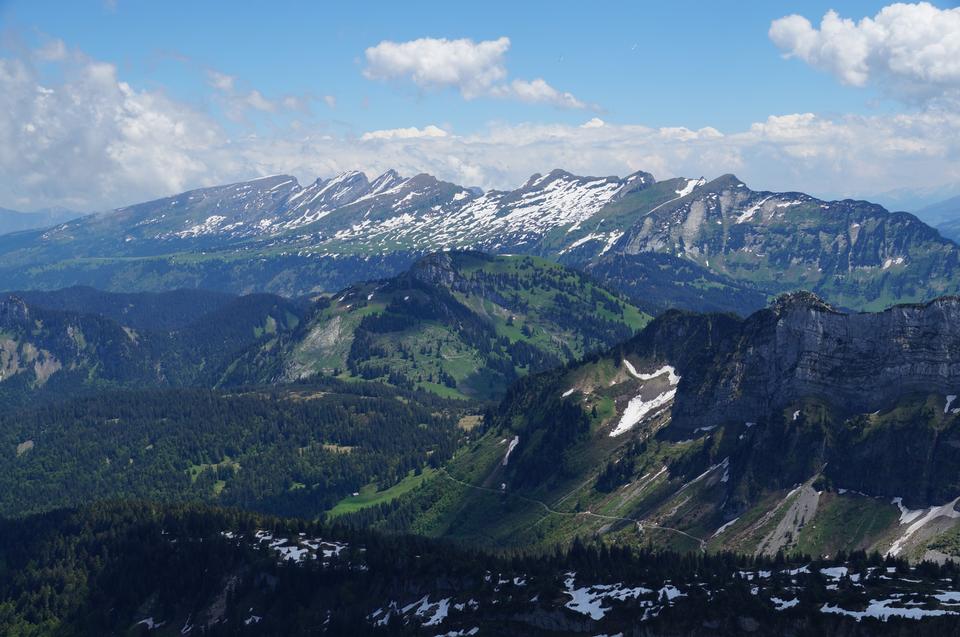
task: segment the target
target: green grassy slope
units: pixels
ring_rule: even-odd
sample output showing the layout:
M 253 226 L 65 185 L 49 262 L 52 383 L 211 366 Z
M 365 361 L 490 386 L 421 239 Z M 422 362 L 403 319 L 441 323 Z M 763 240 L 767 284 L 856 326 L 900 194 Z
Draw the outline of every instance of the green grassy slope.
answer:
M 647 323 L 650 317 L 578 272 L 536 257 L 493 257 L 476 253 L 446 253 L 420 260 L 408 273 L 394 279 L 357 285 L 337 294 L 283 353 L 285 378 L 301 378 L 320 373 L 348 378 L 377 379 L 400 386 L 426 389 L 449 397 L 464 396 L 487 398 L 501 394 L 513 380 L 526 374 L 559 365 L 628 337 Z

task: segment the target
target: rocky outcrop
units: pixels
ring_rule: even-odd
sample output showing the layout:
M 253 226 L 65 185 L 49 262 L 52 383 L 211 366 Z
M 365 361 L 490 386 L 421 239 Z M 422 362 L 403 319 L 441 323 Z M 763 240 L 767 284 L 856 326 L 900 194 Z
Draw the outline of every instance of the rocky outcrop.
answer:
M 410 278 L 433 287 L 445 288 L 450 291 L 479 296 L 502 306 L 507 306 L 511 303 L 500 291 L 498 286 L 492 283 L 485 277 L 468 277 L 462 270 L 464 263 L 475 262 L 485 263 L 494 261 L 495 257 L 481 252 L 466 251 L 462 252 L 441 252 L 424 257 L 413 265 L 410 270 Z
M 899 305 L 882 312 L 849 314 L 837 311 L 811 293 L 799 293 L 780 297 L 771 307 L 742 320 L 724 316 L 669 313 L 651 325 L 632 345 L 637 354 L 674 365 L 682 377 L 673 412 L 673 427 L 688 430 L 731 423 L 763 421 L 795 400 L 814 398 L 850 414 L 867 413 L 888 408 L 907 395 L 918 393 L 960 394 L 960 297 L 944 297 L 925 304 Z
M 11 324 L 19 324 L 24 322 L 28 319 L 29 311 L 26 303 L 16 295 L 8 294 L 0 298 L 0 326 Z

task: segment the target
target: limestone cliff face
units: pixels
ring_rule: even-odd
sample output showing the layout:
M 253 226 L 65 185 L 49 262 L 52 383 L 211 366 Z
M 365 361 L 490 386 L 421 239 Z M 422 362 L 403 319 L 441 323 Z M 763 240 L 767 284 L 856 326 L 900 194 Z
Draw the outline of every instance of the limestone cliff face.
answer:
M 814 398 L 854 415 L 889 408 L 906 395 L 920 393 L 960 394 L 960 297 L 944 297 L 923 305 L 900 305 L 878 313 L 843 314 L 809 293 L 797 293 L 780 297 L 772 306 L 741 321 L 730 317 L 672 313 L 658 320 L 632 344 L 638 354 L 675 365 L 682 377 L 674 408 L 674 426 L 685 429 L 739 422 L 761 422 L 793 401 Z
M 452 254 L 447 251 L 426 256 L 415 263 L 410 270 L 410 277 L 414 280 L 431 286 L 443 288 L 451 291 L 481 296 L 501 305 L 505 305 L 509 302 L 499 291 L 495 285 L 489 285 L 483 280 L 471 279 L 464 275 L 461 269 L 463 262 L 469 260 L 485 262 L 493 261 L 493 257 L 481 252 L 464 252 Z
M 438 285 L 450 288 L 454 288 L 463 284 L 464 280 L 457 268 L 450 253 L 442 252 L 427 256 L 416 262 L 411 268 L 410 272 L 413 279 L 432 285 Z
M 50 378 L 63 372 L 85 373 L 93 369 L 101 369 L 104 376 L 131 364 L 138 349 L 134 333 L 126 331 L 111 321 L 95 317 L 48 310 L 31 307 L 16 295 L 8 294 L 0 297 L 0 384 L 24 374 L 28 376 L 28 383 L 38 387 L 46 384 Z
M 924 305 L 899 306 L 877 313 L 848 315 L 837 313 L 801 297 L 788 297 L 777 304 L 770 314 L 759 317 L 766 347 L 759 346 L 744 360 L 753 367 L 768 369 L 766 376 L 776 384 L 767 390 L 777 404 L 804 396 L 815 396 L 845 405 L 852 411 L 864 412 L 888 407 L 905 394 L 917 392 L 954 393 L 960 388 L 960 298 L 945 297 Z
M 960 394 L 960 297 L 944 297 L 925 304 L 896 306 L 878 313 L 842 314 L 810 293 L 797 293 L 780 297 L 771 306 L 746 318 L 673 312 L 664 314 L 624 348 L 623 354 L 673 366 L 681 377 L 665 435 L 678 440 L 698 437 L 718 426 L 728 429 L 723 456 L 730 455 L 731 483 L 787 488 L 822 474 L 836 487 L 884 497 L 901 497 L 908 506 L 921 507 L 947 502 L 960 493 L 960 399 L 949 397 Z M 748 494 L 733 490 L 727 503 L 727 514 L 735 517 L 753 502 Z

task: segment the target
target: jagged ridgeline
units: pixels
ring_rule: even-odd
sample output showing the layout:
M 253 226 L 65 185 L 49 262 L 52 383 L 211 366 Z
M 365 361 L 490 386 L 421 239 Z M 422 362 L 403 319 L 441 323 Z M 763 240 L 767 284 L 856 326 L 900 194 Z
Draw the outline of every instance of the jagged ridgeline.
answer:
M 263 293 L 238 297 L 223 293 L 187 290 L 162 293 L 106 293 L 87 288 L 7 294 L 0 302 L 0 391 L 11 398 L 41 391 L 56 393 L 149 385 L 221 387 L 255 383 L 283 383 L 318 376 L 380 381 L 408 389 L 425 389 L 445 396 L 487 398 L 499 396 L 513 380 L 527 373 L 546 370 L 630 337 L 650 319 L 644 312 L 579 272 L 536 257 L 493 257 L 477 253 L 443 253 L 424 258 L 399 277 L 351 286 L 332 297 L 291 300 Z
M 910 214 L 893 212 L 863 201 L 823 201 L 804 194 L 753 191 L 731 174 L 714 180 L 677 178 L 658 181 L 643 171 L 624 177 L 581 177 L 559 170 L 533 176 L 517 190 L 481 192 L 421 174 L 406 179 L 390 171 L 373 180 L 353 171 L 303 187 L 291 176 L 278 176 L 198 190 L 86 217 L 49 228 L 0 236 L 0 275 L 10 288 L 56 288 L 79 284 L 117 291 L 203 288 L 234 292 L 266 291 L 291 296 L 336 291 L 356 282 L 393 276 L 407 269 L 419 256 L 440 250 L 465 249 L 540 256 L 588 270 L 654 314 L 673 305 L 696 310 L 732 310 L 744 315 L 765 305 L 768 294 L 801 289 L 813 290 L 842 308 L 881 309 L 895 302 L 928 300 L 960 289 L 959 247 Z
M 523 379 L 513 386 L 488 423 L 491 430 L 411 499 L 385 513 L 378 525 L 501 545 L 547 544 L 593 533 L 612 541 L 692 550 L 723 549 L 772 555 L 782 550 L 821 554 L 863 548 L 916 558 L 960 554 L 960 513 L 954 507 L 960 492 L 960 301 L 955 296 L 920 305 L 901 305 L 879 313 L 844 314 L 812 295 L 800 293 L 779 298 L 771 307 L 743 319 L 724 314 L 665 313 L 634 338 L 606 353 L 561 369 Z

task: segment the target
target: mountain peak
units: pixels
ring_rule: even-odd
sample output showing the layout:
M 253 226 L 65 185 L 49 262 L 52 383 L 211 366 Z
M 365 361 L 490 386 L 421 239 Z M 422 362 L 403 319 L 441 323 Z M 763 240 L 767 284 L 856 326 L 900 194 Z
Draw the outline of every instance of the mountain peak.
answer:
M 770 308 L 777 314 L 782 314 L 788 311 L 797 309 L 804 310 L 813 310 L 821 312 L 838 313 L 838 311 L 817 295 L 808 291 L 802 290 L 779 295 L 774 301 Z
M 538 173 L 533 174 L 521 187 L 520 190 L 525 190 L 537 187 L 541 187 L 559 179 L 567 179 L 571 180 L 584 179 L 583 177 L 573 174 L 563 169 L 555 168 L 550 171 L 545 175 Z
M 540 173 L 535 173 L 530 176 L 526 182 L 521 186 L 521 189 L 526 189 L 531 187 L 537 182 L 542 179 L 543 175 Z
M 371 182 L 370 187 L 369 195 L 376 195 L 386 191 L 402 183 L 405 180 L 395 170 L 389 169 Z
M 731 173 L 726 173 L 704 184 L 704 190 L 715 191 L 725 190 L 737 188 L 746 188 L 746 184 L 735 175 Z
M 622 198 L 628 194 L 646 189 L 655 184 L 656 180 L 652 174 L 642 171 L 637 171 L 628 175 L 622 179 L 623 185 L 614 197 L 617 199 Z
M 365 173 L 355 170 L 349 170 L 347 171 L 342 171 L 336 175 L 332 180 L 335 181 L 341 181 L 354 178 L 361 176 L 366 179 Z

